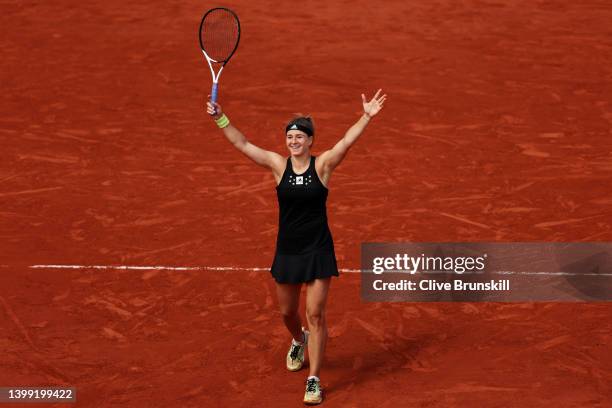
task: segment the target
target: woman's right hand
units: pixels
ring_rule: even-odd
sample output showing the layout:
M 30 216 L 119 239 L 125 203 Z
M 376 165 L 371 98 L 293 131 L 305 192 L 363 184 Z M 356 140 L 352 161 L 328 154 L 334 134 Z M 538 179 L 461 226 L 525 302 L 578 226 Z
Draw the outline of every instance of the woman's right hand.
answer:
M 207 102 L 207 113 L 212 116 L 215 120 L 221 117 L 223 114 L 221 106 L 218 103 L 214 102 L 214 103 L 209 100 Z M 209 97 L 210 99 L 210 94 Z

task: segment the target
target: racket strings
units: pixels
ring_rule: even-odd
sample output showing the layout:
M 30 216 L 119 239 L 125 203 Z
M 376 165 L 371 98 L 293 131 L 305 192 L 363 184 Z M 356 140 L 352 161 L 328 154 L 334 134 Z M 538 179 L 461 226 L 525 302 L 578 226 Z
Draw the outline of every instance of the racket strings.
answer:
M 239 38 L 239 24 L 234 14 L 226 10 L 219 9 L 207 14 L 201 26 L 200 35 L 202 48 L 210 58 L 218 62 L 224 62 L 231 56 L 235 49 Z

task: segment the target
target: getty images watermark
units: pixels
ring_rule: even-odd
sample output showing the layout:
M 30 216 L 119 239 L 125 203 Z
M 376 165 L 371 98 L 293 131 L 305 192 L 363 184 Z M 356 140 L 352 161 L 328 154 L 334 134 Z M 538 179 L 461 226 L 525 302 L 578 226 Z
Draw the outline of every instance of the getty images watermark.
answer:
M 367 301 L 607 301 L 612 300 L 612 243 L 364 243 L 361 249 L 361 290 L 363 299 Z

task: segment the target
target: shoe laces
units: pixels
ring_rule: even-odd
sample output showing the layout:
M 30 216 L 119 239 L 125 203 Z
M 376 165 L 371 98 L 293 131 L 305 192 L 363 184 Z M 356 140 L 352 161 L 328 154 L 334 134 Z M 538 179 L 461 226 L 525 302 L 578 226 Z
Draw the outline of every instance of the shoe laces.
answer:
M 311 378 L 307 380 L 307 384 L 306 391 L 309 392 L 316 392 L 317 388 L 317 381 L 315 378 Z
M 299 345 L 292 344 L 291 353 L 290 351 L 290 356 L 292 360 L 296 360 L 298 357 L 299 352 L 301 347 L 303 346 Z

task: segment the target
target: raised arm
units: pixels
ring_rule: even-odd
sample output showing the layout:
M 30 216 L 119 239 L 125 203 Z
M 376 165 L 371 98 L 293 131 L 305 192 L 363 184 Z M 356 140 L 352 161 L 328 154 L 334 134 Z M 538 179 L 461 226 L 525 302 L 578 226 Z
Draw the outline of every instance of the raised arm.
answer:
M 249 142 L 243 133 L 241 132 L 227 120 L 227 125 L 222 121 L 220 125 L 223 133 L 230 143 L 255 163 L 261 166 L 271 169 L 278 181 L 282 175 L 285 165 L 285 159 L 279 154 L 261 148 Z M 209 100 L 207 103 L 207 113 L 213 117 L 216 121 L 220 121 L 224 116 L 221 106 L 216 102 L 212 104 Z
M 351 146 L 356 142 L 367 126 L 370 121 L 382 108 L 387 95 L 380 96 L 382 90 L 379 89 L 371 100 L 367 101 L 365 95 L 361 94 L 364 112 L 357 122 L 350 127 L 340 141 L 331 149 L 326 151 L 319 156 L 320 164 L 324 179 L 327 179 L 333 170 L 341 163 Z

